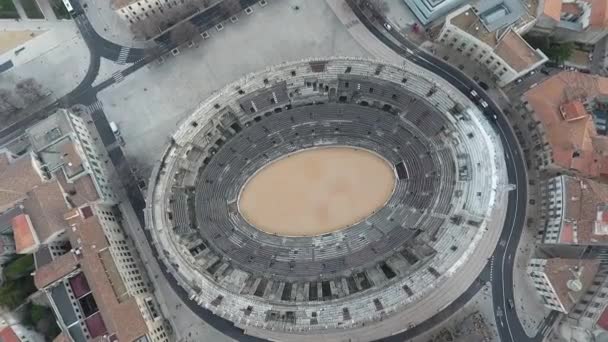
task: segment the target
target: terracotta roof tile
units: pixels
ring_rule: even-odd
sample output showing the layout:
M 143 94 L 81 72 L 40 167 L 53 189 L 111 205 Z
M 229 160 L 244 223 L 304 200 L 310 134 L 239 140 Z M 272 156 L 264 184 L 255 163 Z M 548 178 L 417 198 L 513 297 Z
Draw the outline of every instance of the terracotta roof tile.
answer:
M 76 257 L 72 252 L 69 252 L 56 258 L 51 262 L 43 266 L 36 269 L 34 277 L 34 282 L 37 288 L 41 289 L 51 284 L 76 270 L 78 266 L 78 261 Z
M 543 10 L 542 8 L 543 12 L 544 15 L 553 19 L 557 21 L 560 21 L 561 16 L 562 4 L 562 0 L 546 0 L 544 1 Z
M 591 6 L 590 26 L 596 28 L 604 28 L 608 27 L 608 1 L 604 0 L 590 0 Z
M 33 154 L 27 154 L 17 159 L 11 161 L 4 153 L 0 164 L 0 211 L 3 211 L 13 206 L 18 202 L 22 200 L 26 197 L 26 192 L 38 185 L 42 184 L 44 180 L 33 158 Z
M 53 181 L 39 186 L 27 193 L 28 197 L 23 201 L 24 210 L 29 216 L 41 242 L 44 243 L 49 239 L 68 227 L 63 218 L 64 213 L 68 211 L 68 208 L 62 190 L 57 181 Z
M 82 257 L 79 264 L 85 275 L 101 314 L 107 330 L 111 333 L 115 333 L 120 341 L 132 341 L 148 333 L 147 327 L 134 297 L 119 297 L 107 273 L 115 273 L 112 268 L 116 268 L 111 258 L 104 258 L 103 253 L 109 247 L 101 225 L 97 217 L 92 216 L 83 220 L 82 216 L 66 215 L 69 219 L 69 225 L 76 228 L 68 230 L 73 249 L 81 247 Z
M 12 218 L 11 223 L 14 238 L 15 242 L 15 249 L 18 254 L 26 254 L 34 252 L 38 248 L 39 244 L 39 239 L 34 229 L 30 220 L 29 216 L 25 214 L 20 214 Z
M 571 241 L 560 241 L 561 243 L 588 244 L 604 243 L 608 242 L 608 221 L 603 220 L 604 215 L 608 214 L 608 185 L 582 178 L 565 176 L 565 208 L 564 217 L 565 225 L 572 227 L 572 237 Z
M 19 342 L 21 341 L 13 330 L 10 326 L 6 327 L 0 331 L 0 341 L 3 342 Z
M 565 71 L 551 77 L 525 93 L 524 97 L 544 127 L 545 137 L 551 146 L 555 165 L 567 169 L 576 169 L 584 175 L 594 177 L 599 176 L 603 168 L 602 163 L 603 155 L 608 152 L 599 148 L 608 144 L 597 144 L 597 140 L 607 138 L 598 136 L 591 116 L 587 114 L 580 119 L 572 121 L 565 121 L 560 109 L 563 104 L 574 101 L 584 102 L 599 96 L 608 95 L 608 79 L 603 77 L 575 72 Z

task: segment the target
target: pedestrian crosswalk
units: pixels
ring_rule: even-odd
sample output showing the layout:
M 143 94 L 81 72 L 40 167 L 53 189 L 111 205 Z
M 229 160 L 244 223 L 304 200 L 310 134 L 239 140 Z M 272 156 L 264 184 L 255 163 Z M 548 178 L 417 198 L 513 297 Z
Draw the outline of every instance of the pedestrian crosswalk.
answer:
M 127 60 L 130 50 L 130 48 L 125 46 L 122 46 L 117 60 L 115 61 L 119 64 L 125 64 Z
M 101 111 L 103 110 L 103 106 L 102 102 L 98 101 L 95 102 L 87 106 L 89 112 L 92 113 L 97 111 Z
M 116 71 L 112 76 L 112 77 L 115 81 L 115 83 L 117 83 L 121 82 L 124 78 L 124 77 L 121 71 Z

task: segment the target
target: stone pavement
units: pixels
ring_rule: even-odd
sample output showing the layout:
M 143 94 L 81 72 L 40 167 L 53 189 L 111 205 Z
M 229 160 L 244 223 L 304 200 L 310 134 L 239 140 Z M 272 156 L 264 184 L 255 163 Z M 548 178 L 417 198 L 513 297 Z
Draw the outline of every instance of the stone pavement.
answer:
M 144 168 L 150 168 L 161 155 L 163 148 L 181 120 L 190 114 L 197 105 L 225 85 L 249 73 L 283 62 L 305 58 L 338 55 L 366 57 L 370 56 L 350 35 L 324 2 L 311 4 L 293 1 L 271 1 L 264 7 L 254 6 L 252 15 L 240 15 L 237 23 L 226 23 L 222 31 L 211 30 L 209 39 L 201 41 L 197 48 L 183 48 L 177 57 L 170 56 L 161 64 L 154 62 L 127 77 L 123 81 L 104 90 L 98 95 L 104 106 L 108 120 L 118 123 L 126 143 L 125 155 L 138 157 Z M 299 10 L 293 9 L 297 3 Z
M 495 328 L 496 323 L 493 308 L 491 289 L 491 285 L 488 283 L 460 310 L 454 314 L 441 324 L 438 325 L 433 329 L 410 340 L 409 342 L 426 342 L 430 341 L 439 334 L 442 329 L 447 329 L 451 331 L 455 331 L 466 317 L 476 312 L 478 312 L 483 318 L 491 335 L 491 341 L 500 341 Z M 461 341 L 467 337 L 465 336 L 461 336 L 459 341 Z
M 19 46 L 26 48 L 16 54 L 17 47 L 0 55 L 0 63 L 11 60 L 15 66 L 1 74 L 0 81 L 0 88 L 12 88 L 19 80 L 30 77 L 34 78 L 46 89 L 52 92 L 54 98 L 59 98 L 68 93 L 78 85 L 88 70 L 90 57 L 88 48 L 82 39 L 76 26 L 72 21 L 40 21 L 2 22 L 1 26 L 4 31 L 17 30 L 42 30 L 47 31 Z

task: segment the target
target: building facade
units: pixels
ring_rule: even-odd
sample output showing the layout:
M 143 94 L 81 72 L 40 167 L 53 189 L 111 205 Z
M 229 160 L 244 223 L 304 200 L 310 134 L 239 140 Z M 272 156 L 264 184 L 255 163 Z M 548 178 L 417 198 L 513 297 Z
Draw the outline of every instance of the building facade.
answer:
M 605 16 L 608 10 L 608 6 L 605 1 L 573 0 L 541 0 L 538 7 L 537 20 L 533 28 L 532 32 L 536 34 L 548 35 L 559 41 L 568 41 L 592 45 L 596 43 L 608 34 L 608 18 Z
M 503 86 L 525 75 L 545 63 L 548 59 L 543 52 L 530 46 L 510 24 L 498 29 L 486 18 L 493 18 L 490 16 L 482 17 L 474 7 L 467 5 L 454 11 L 447 16 L 443 27 L 437 38 L 437 42 L 447 46 L 479 64 L 490 72 L 499 86 Z
M 542 299 L 544 306 L 552 310 L 567 313 L 571 310 L 583 295 L 597 273 L 600 261 L 588 259 L 566 259 L 558 258 L 546 259 L 532 258 L 528 264 L 527 271 L 533 283 L 535 288 Z

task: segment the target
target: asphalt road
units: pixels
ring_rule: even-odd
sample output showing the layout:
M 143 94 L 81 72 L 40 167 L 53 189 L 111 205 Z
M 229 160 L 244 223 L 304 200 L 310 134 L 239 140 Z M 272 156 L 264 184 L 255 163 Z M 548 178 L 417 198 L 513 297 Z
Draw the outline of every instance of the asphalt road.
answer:
M 543 334 L 549 330 L 544 327 L 551 326 L 560 315 L 552 312 L 542 324 L 537 335 L 531 338 L 527 336 L 520 322 L 514 309 L 509 308 L 509 300 L 514 302 L 513 285 L 513 279 L 514 257 L 525 222 L 526 216 L 527 194 L 527 183 L 526 164 L 517 140 L 506 117 L 502 111 L 483 89 L 473 80 L 456 68 L 442 60 L 419 49 L 416 45 L 394 30 L 386 30 L 381 23 L 374 24 L 355 4 L 353 0 L 347 0 L 352 9 L 359 19 L 376 37 L 393 50 L 416 64 L 429 70 L 444 78 L 456 88 L 467 95 L 473 89 L 489 104 L 486 114 L 490 117 L 496 114 L 495 128 L 501 139 L 504 149 L 509 183 L 515 186 L 513 190 L 509 192 L 506 218 L 500 240 L 492 258 L 494 264 L 492 278 L 492 291 L 495 317 L 500 338 L 504 342 L 537 341 L 542 340 Z

